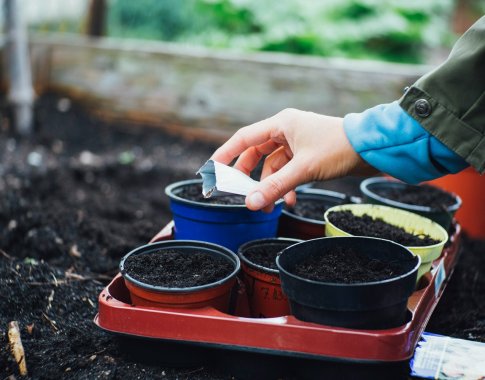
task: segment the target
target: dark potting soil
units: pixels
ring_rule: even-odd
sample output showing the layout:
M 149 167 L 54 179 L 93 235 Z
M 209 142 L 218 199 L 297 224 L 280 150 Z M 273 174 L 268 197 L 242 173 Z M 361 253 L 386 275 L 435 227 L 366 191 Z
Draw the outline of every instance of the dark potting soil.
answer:
M 222 279 L 228 276 L 234 269 L 234 264 L 225 258 L 211 255 L 203 252 L 184 252 L 172 249 L 167 249 L 154 252 L 144 253 L 136 255 L 131 255 L 125 262 L 125 272 L 135 279 L 149 285 L 173 288 L 182 288 L 206 285 Z
M 296 243 L 282 243 L 284 242 L 277 243 L 275 242 L 251 247 L 244 251 L 243 254 L 249 261 L 255 264 L 268 268 L 273 269 L 277 269 L 276 262 L 276 258 L 278 254 L 284 249 Z
M 139 355 L 120 346 L 118 339 L 94 326 L 93 319 L 97 312 L 97 296 L 118 271 L 119 259 L 134 247 L 144 244 L 171 219 L 168 200 L 163 194 L 164 186 L 191 177 L 217 147 L 198 141 L 187 141 L 168 135 L 159 129 L 117 124 L 108 125 L 88 116 L 83 108 L 74 103 L 68 112 L 60 112 L 58 95 L 52 94 L 38 100 L 38 132 L 30 139 L 19 139 L 11 135 L 8 121 L 0 115 L 0 369 L 1 379 L 12 375 L 19 379 L 18 367 L 8 349 L 7 324 L 15 319 L 19 323 L 29 375 L 24 379 L 117 379 L 220 380 L 233 378 L 210 365 L 200 365 L 189 368 L 172 368 L 160 362 L 168 351 L 153 351 L 160 356 L 155 360 L 142 360 Z M 456 269 L 429 323 L 428 331 L 485 342 L 485 242 L 464 237 L 461 256 Z M 346 190 L 334 183 L 336 192 Z M 359 181 L 354 181 L 357 194 Z
M 0 112 L 0 379 L 13 375 L 19 379 L 18 367 L 8 349 L 7 326 L 10 321 L 18 320 L 29 374 L 25 379 L 119 379 L 130 378 L 153 379 L 231 379 L 217 370 L 206 366 L 173 369 L 155 362 L 135 359 L 134 354 L 120 345 L 117 339 L 99 329 L 93 322 L 97 309 L 97 296 L 118 271 L 119 260 L 132 249 L 149 241 L 171 218 L 168 198 L 163 195 L 163 188 L 174 181 L 190 178 L 216 147 L 209 144 L 180 139 L 155 128 L 117 124 L 111 125 L 92 118 L 76 103 L 67 113 L 58 109 L 60 98 L 52 94 L 39 98 L 37 108 L 37 132 L 31 139 L 18 139 L 11 134 L 9 121 L 4 118 L 5 112 Z
M 375 193 L 383 197 L 402 203 L 411 205 L 426 206 L 435 209 L 442 210 L 456 203 L 456 199 L 449 193 L 438 188 L 428 185 L 413 186 L 409 185 L 401 188 L 376 189 Z
M 202 193 L 202 184 L 193 184 L 185 186 L 176 193 L 180 197 L 188 200 L 210 204 L 231 205 L 245 205 L 245 197 L 240 195 L 232 195 L 212 196 L 208 198 L 205 198 Z
M 360 254 L 354 249 L 340 247 L 328 252 L 321 252 L 317 255 L 309 257 L 297 264 L 294 269 L 294 273 L 299 276 L 307 279 L 324 282 L 337 283 L 361 283 L 379 281 L 398 276 L 404 273 L 402 267 L 394 263 L 368 258 L 366 255 Z
M 287 207 L 288 211 L 298 216 L 302 217 L 316 220 L 323 221 L 324 219 L 323 215 L 327 209 L 334 206 L 336 204 L 328 205 L 318 200 L 312 199 L 298 199 L 294 207 Z
M 439 243 L 439 240 L 436 240 L 427 235 L 413 235 L 402 228 L 388 223 L 380 218 L 374 218 L 366 214 L 360 216 L 356 216 L 349 210 L 330 212 L 328 216 L 329 221 L 342 230 L 356 236 L 365 236 L 376 237 L 391 240 L 406 246 L 426 246 Z

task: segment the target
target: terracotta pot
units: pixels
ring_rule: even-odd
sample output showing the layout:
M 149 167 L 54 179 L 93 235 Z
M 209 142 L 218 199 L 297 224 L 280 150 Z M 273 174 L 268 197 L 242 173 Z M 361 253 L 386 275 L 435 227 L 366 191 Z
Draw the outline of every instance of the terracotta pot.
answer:
M 124 256 L 120 264 L 120 270 L 125 282 L 126 286 L 130 292 L 132 304 L 138 306 L 150 306 L 159 307 L 188 308 L 213 307 L 221 311 L 227 312 L 228 309 L 231 292 L 236 280 L 236 276 L 240 268 L 240 260 L 235 254 L 226 248 L 214 244 L 197 241 L 190 241 L 166 241 L 149 244 L 139 247 Z M 211 255 L 223 258 L 230 261 L 234 266 L 234 270 L 226 277 L 214 282 L 205 285 L 183 288 L 175 288 L 156 286 L 144 283 L 135 279 L 126 272 L 125 267 L 125 262 L 130 256 L 134 255 L 150 253 L 157 254 L 162 254 L 165 250 L 175 250 L 189 254 L 193 252 L 204 252 Z
M 322 210 L 321 220 L 304 217 L 297 215 L 289 209 L 283 209 L 279 222 L 278 236 L 307 240 L 325 236 L 325 222 L 322 217 L 326 209 L 344 203 L 347 198 L 345 194 L 336 192 L 318 189 L 313 189 L 306 187 L 304 188 L 298 188 L 296 192 L 297 200 L 309 200 L 321 204 Z
M 271 239 L 262 239 L 249 242 L 241 246 L 237 252 L 241 260 L 243 279 L 248 297 L 250 313 L 252 317 L 259 318 L 267 318 L 288 315 L 290 311 L 287 297 L 283 294 L 278 270 L 259 265 L 249 260 L 245 255 L 248 250 L 256 246 L 261 247 L 275 245 L 283 245 L 282 250 L 287 247 L 299 242 L 302 240 L 283 238 L 275 238 Z

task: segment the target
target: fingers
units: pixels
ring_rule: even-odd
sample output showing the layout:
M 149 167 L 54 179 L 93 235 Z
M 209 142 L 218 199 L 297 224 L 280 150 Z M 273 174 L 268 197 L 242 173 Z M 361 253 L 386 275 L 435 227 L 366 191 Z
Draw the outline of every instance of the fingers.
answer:
M 263 179 L 259 184 L 246 198 L 246 206 L 252 210 L 259 210 L 271 205 L 278 200 L 294 189 L 300 184 L 306 182 L 306 174 L 305 165 L 300 161 L 296 159 L 293 159 L 274 173 Z
M 270 140 L 260 145 L 251 147 L 245 150 L 239 157 L 234 166 L 237 169 L 243 172 L 248 176 L 255 167 L 256 167 L 263 156 L 275 151 L 280 145 L 275 142 Z
M 265 143 L 271 139 L 271 131 L 274 126 L 275 128 L 275 117 L 270 118 L 240 129 L 225 143 L 215 151 L 211 158 L 213 160 L 225 164 L 229 164 L 232 160 L 251 147 L 257 146 Z
M 293 155 L 292 154 L 290 149 L 284 146 L 281 146 L 268 156 L 264 161 L 263 169 L 261 173 L 261 178 L 262 180 L 267 177 L 274 173 L 275 173 L 288 163 Z M 287 204 L 294 205 L 296 202 L 296 195 L 294 191 L 291 191 L 283 196 Z M 270 203 L 270 204 L 262 209 L 265 212 L 269 212 L 273 211 L 274 203 Z
M 291 151 L 288 147 L 282 146 L 266 157 L 262 171 L 261 180 L 276 172 L 289 162 L 293 155 Z M 296 203 L 296 193 L 292 191 L 284 195 L 285 204 L 286 203 L 292 206 Z M 268 206 L 262 210 L 267 211 Z
M 261 179 L 263 179 L 279 170 L 285 165 L 289 162 L 292 157 L 291 151 L 284 146 L 281 146 L 272 153 L 265 159 L 261 175 Z
M 289 192 L 284 196 L 284 200 L 287 205 L 293 207 L 295 206 L 297 200 L 296 196 L 296 192 L 293 190 Z

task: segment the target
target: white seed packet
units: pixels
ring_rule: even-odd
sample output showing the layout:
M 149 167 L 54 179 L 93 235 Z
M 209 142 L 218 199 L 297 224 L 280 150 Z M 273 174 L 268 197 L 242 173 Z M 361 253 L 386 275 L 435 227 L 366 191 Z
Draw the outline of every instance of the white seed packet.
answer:
M 204 197 L 208 198 L 212 196 L 222 195 L 226 193 L 236 194 L 246 196 L 259 183 L 242 172 L 234 168 L 209 159 L 196 173 L 201 175 L 203 180 L 202 191 Z
M 423 333 L 421 341 L 417 345 L 414 356 L 410 363 L 411 367 L 411 375 L 429 379 L 437 379 L 470 380 L 485 379 L 485 343 L 471 341 L 427 333 Z

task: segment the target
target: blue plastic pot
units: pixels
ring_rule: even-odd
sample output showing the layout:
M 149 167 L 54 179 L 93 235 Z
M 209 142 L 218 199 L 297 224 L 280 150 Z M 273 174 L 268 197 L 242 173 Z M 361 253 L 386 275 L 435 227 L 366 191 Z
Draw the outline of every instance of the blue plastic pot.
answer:
M 278 201 L 271 213 L 267 213 L 260 211 L 251 211 L 244 205 L 223 205 L 211 204 L 184 199 L 178 196 L 184 186 L 202 183 L 202 180 L 187 180 L 174 183 L 166 187 L 165 192 L 170 199 L 170 204 L 175 226 L 175 240 L 199 240 L 218 244 L 235 251 L 243 244 L 252 240 L 275 237 L 277 232 L 278 221 L 283 205 L 283 201 Z

